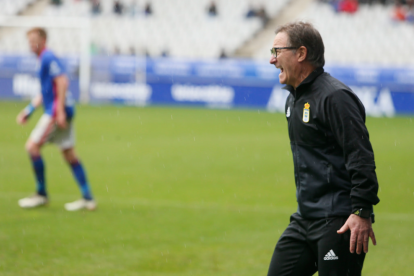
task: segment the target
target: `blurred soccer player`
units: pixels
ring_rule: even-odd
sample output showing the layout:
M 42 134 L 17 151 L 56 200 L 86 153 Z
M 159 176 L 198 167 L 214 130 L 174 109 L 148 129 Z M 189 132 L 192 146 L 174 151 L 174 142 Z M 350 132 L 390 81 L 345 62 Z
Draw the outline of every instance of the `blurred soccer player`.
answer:
M 72 97 L 67 93 L 68 82 L 63 65 L 53 52 L 46 48 L 47 35 L 45 30 L 41 28 L 33 28 L 26 33 L 31 51 L 37 55 L 40 61 L 39 68 L 39 76 L 41 84 L 41 92 L 31 102 L 27 107 L 18 114 L 17 121 L 21 125 L 25 124 L 35 109 L 43 103 L 44 113 L 31 133 L 26 143 L 26 149 L 30 156 L 34 171 L 37 187 L 36 193 L 29 197 L 18 200 L 19 206 L 23 208 L 34 208 L 48 203 L 48 196 L 46 188 L 45 167 L 41 154 L 41 148 L 47 141 L 56 144 L 60 149 L 64 158 L 68 163 L 79 186 L 82 193 L 82 199 L 69 203 L 65 203 L 65 209 L 69 211 L 74 211 L 84 209 L 92 210 L 96 208 L 96 204 L 93 199 L 84 168 L 74 152 L 74 140 L 75 138 L 73 126 L 74 109 Z

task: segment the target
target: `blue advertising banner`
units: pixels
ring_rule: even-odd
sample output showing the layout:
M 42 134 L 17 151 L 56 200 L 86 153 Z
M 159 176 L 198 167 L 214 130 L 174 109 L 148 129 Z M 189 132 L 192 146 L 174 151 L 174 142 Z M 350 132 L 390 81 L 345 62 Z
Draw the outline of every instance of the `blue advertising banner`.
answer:
M 93 57 L 91 67 L 90 99 L 91 103 L 108 102 L 136 105 L 188 105 L 218 108 L 245 108 L 266 109 L 272 112 L 284 112 L 284 105 L 288 92 L 283 89 L 278 80 L 279 70 L 266 63 L 247 60 L 235 60 L 231 59 L 206 61 L 164 58 L 156 59 L 149 59 L 126 56 L 114 56 L 112 57 Z M 375 116 L 392 116 L 396 114 L 414 114 L 414 68 L 393 68 L 350 66 L 326 66 L 325 70 L 352 88 L 364 104 L 368 115 Z M 36 76 L 36 58 L 32 56 L 0 56 L 0 99 L 28 99 L 40 91 L 39 82 Z M 76 100 L 79 100 L 79 60 L 75 57 L 64 57 L 63 60 L 66 67 L 70 81 L 70 90 Z
M 33 56 L 0 56 L 0 100 L 9 99 L 29 99 L 38 93 L 40 93 L 40 83 L 37 74 L 37 59 Z M 65 67 L 66 67 L 70 83 L 70 90 L 77 101 L 79 98 L 79 82 L 77 74 L 79 63 L 78 59 L 74 57 L 67 57 L 62 60 Z

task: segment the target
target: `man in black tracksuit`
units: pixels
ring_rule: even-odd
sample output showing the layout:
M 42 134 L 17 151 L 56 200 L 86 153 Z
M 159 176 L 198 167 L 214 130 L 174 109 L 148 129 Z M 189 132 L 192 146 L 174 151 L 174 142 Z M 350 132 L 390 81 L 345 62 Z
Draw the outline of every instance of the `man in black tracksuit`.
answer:
M 370 236 L 375 246 L 376 242 L 372 228 L 373 216 L 373 206 L 379 202 L 377 195 L 378 185 L 375 170 L 374 156 L 365 122 L 365 111 L 363 105 L 351 89 L 324 71 L 324 46 L 320 34 L 311 24 L 300 22 L 283 25 L 277 30 L 273 45 L 270 63 L 281 70 L 279 77 L 280 82 L 287 85 L 285 89 L 290 90 L 285 109 L 293 157 L 298 207 L 297 212 L 291 216 L 289 225 L 278 241 L 270 265 L 268 276 L 302 276 L 313 275 L 317 270 L 320 276 L 335 275 L 361 275 L 362 268 Z

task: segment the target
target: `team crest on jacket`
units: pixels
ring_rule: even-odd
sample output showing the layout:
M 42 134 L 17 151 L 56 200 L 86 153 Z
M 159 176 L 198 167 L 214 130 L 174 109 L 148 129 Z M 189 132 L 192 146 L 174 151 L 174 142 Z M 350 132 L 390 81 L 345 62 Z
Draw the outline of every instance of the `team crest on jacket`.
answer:
M 307 123 L 309 122 L 310 114 L 310 105 L 311 104 L 307 103 L 304 105 L 303 114 L 303 122 Z

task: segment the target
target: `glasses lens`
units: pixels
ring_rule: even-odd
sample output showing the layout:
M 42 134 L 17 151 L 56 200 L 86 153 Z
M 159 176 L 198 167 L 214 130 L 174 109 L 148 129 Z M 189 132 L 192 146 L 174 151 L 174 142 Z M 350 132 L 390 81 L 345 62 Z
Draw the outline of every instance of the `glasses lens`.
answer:
M 276 57 L 276 50 L 273 48 L 270 50 L 272 55 L 275 57 Z

